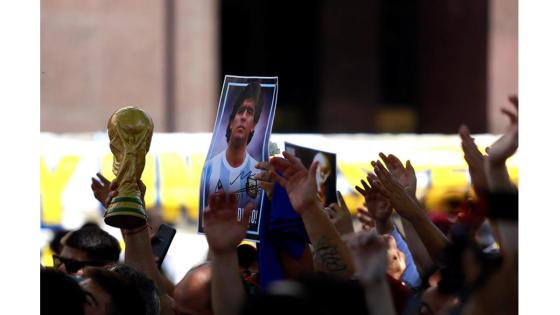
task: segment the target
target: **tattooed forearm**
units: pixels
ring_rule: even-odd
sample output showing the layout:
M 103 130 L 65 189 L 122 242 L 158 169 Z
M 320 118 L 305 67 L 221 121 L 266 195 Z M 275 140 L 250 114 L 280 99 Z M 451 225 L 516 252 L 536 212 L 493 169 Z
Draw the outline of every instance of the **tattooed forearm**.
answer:
M 345 271 L 347 270 L 347 266 L 344 263 L 339 253 L 337 248 L 331 244 L 324 238 L 319 240 L 314 248 L 313 259 L 317 267 L 327 272 L 333 272 L 335 273 Z

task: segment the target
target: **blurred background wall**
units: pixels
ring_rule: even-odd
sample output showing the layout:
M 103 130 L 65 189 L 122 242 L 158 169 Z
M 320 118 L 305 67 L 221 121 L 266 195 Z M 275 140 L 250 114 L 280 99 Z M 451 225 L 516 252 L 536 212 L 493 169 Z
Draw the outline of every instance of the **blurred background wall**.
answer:
M 163 1 L 127 0 L 118 1 L 102 0 L 73 1 L 69 0 L 41 0 L 41 131 L 64 132 L 77 132 L 105 130 L 107 121 L 112 112 L 121 107 L 131 105 L 138 106 L 150 112 L 158 132 L 175 131 L 210 131 L 218 96 L 217 88 L 220 83 L 218 61 L 218 2 L 214 0 Z
M 235 0 L 118 0 L 50 0 L 41 2 L 41 132 L 79 132 L 104 130 L 107 119 L 114 110 L 126 105 L 139 106 L 151 112 L 158 132 L 198 132 L 211 130 L 224 74 L 279 76 L 280 90 L 274 132 L 369 132 L 455 133 L 461 123 L 466 122 L 475 133 L 500 132 L 507 122 L 499 113 L 499 108 L 507 103 L 507 95 L 517 93 L 517 0 L 355 0 L 351 2 L 330 0 L 285 1 Z

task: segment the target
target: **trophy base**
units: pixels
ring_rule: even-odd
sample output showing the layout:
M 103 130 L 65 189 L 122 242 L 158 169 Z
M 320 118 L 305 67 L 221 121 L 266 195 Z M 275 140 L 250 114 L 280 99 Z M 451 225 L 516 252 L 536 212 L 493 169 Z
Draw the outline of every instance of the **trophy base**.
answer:
M 141 200 L 137 197 L 122 197 L 116 196 L 111 202 L 105 213 L 104 218 L 105 223 L 111 226 L 123 229 L 132 229 L 140 227 L 147 223 L 147 217 Z

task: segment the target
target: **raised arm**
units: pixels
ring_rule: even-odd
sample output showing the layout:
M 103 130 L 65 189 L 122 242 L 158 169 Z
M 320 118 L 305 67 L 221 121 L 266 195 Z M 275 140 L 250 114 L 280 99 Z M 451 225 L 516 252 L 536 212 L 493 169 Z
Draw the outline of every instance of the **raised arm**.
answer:
M 473 292 L 464 309 L 463 314 L 518 314 L 519 261 L 518 250 L 518 197 L 517 192 L 507 192 L 505 193 L 490 194 L 488 201 L 488 213 L 497 223 L 502 241 L 500 248 L 501 250 L 501 261 L 499 269 L 488 276 L 478 289 Z
M 148 225 L 147 224 L 139 228 L 131 230 L 125 229 L 121 229 L 122 234 L 125 242 L 125 264 L 129 265 L 145 273 L 156 285 L 160 293 L 160 304 L 161 314 L 174 314 L 172 307 L 173 302 L 168 291 L 168 282 L 159 271 L 156 265 L 152 251 Z M 106 206 L 110 203 L 111 198 L 115 197 L 118 193 L 118 188 L 115 181 L 111 183 L 98 172 L 99 181 L 92 178 L 92 190 L 96 199 Z M 138 184 L 140 189 L 143 203 L 146 187 L 140 180 Z
M 387 157 L 384 153 L 380 153 L 379 155 L 387 167 L 389 172 L 404 188 L 407 193 L 416 200 L 417 180 L 413 166 L 409 160 L 406 161 L 406 166 L 402 163 L 398 157 L 390 153 Z
M 486 148 L 486 153 L 489 155 L 485 162 L 485 169 L 490 191 L 495 192 L 510 192 L 517 191 L 509 176 L 506 165 L 506 160 L 512 156 L 517 151 L 518 145 L 518 117 L 517 113 L 518 109 L 518 101 L 517 97 L 510 97 L 510 101 L 515 108 L 515 111 L 503 108 L 502 111 L 510 120 L 510 124 L 507 131 L 495 142 L 490 147 Z
M 340 191 L 337 191 L 338 203 L 332 203 L 324 209 L 327 216 L 338 232 L 340 236 L 342 236 L 354 233 L 354 229 L 350 212 L 346 203 Z
M 474 190 L 479 197 L 484 196 L 488 191 L 488 181 L 485 170 L 485 165 L 487 158 L 478 148 L 473 137 L 472 137 L 469 129 L 466 125 L 462 125 L 459 130 L 459 134 L 461 139 L 461 146 L 464 154 L 464 158 L 468 166 L 469 173 Z
M 392 154 L 387 155 L 380 153 L 379 155 L 386 165 L 389 172 L 405 189 L 405 190 L 416 203 L 416 204 L 420 205 L 416 197 L 417 181 L 415 170 L 408 159 L 405 167 L 398 157 Z M 401 217 L 401 220 L 407 245 L 414 258 L 414 262 L 421 272 L 428 270 L 432 265 L 433 263 L 428 253 L 426 248 L 422 242 L 413 225 L 408 219 Z
M 419 237 L 426 248 L 432 260 L 435 260 L 438 253 L 447 246 L 449 242 L 439 229 L 432 223 L 425 212 L 420 206 L 418 202 L 406 192 L 404 187 L 395 179 L 390 175 L 389 171 L 385 168 L 381 162 L 372 162 L 375 173 L 379 179 L 379 182 L 374 182 L 374 187 L 380 191 L 384 196 L 388 198 L 395 209 L 402 217 L 410 221 L 413 225 Z
M 372 217 L 375 221 L 375 228 L 379 234 L 383 234 L 390 233 L 393 228 L 393 222 L 391 218 L 392 210 L 390 201 L 377 190 L 373 188 L 375 181 L 378 181 L 375 175 L 371 174 L 368 174 L 367 181 L 361 180 L 362 187 L 356 185 L 355 188 L 365 199 L 367 208 Z
M 281 185 L 286 189 L 291 203 L 295 211 L 301 215 L 304 225 L 312 244 L 314 251 L 313 256 L 316 267 L 320 270 L 333 274 L 348 278 L 352 276 L 354 272 L 353 262 L 349 250 L 323 211 L 322 207 L 317 198 L 317 186 L 315 182 L 315 175 L 318 165 L 317 161 L 313 163 L 308 171 L 300 160 L 287 152 L 283 152 L 285 159 L 276 157 L 271 159 L 271 164 L 274 168 L 273 177 Z
M 237 199 L 235 193 L 227 195 L 221 191 L 210 195 L 209 203 L 203 214 L 204 222 L 204 231 L 210 250 L 213 254 L 212 266 L 211 291 L 212 308 L 215 315 L 223 315 L 238 314 L 246 299 L 246 295 L 239 271 L 239 267 L 236 247 L 242 241 L 248 228 L 249 214 L 254 204 L 250 203 L 244 208 L 242 221 L 237 221 Z
M 309 246 L 306 244 L 302 255 L 298 259 L 294 258 L 290 252 L 284 248 L 281 248 L 278 253 L 285 278 L 290 279 L 294 279 L 305 273 L 310 273 L 314 271 L 313 260 Z M 272 200 L 273 192 L 275 184 L 275 181 L 272 174 L 272 169 L 270 162 L 264 161 L 256 164 L 255 168 L 262 170 L 253 177 L 258 181 L 259 187 L 263 189 L 266 193 L 268 200 Z
M 361 181 L 363 188 L 359 186 L 354 187 L 364 196 L 368 210 L 371 214 L 375 221 L 376 230 L 380 234 L 385 234 L 392 235 L 398 248 L 405 256 L 406 264 L 406 268 L 401 278 L 405 282 L 412 287 L 416 287 L 420 285 L 420 278 L 417 271 L 415 262 L 408 245 L 395 227 L 391 217 L 392 211 L 391 202 L 377 190 L 373 188 L 376 182 L 377 182 L 379 186 L 379 181 L 374 174 L 368 174 L 367 178 L 368 184 L 363 180 Z

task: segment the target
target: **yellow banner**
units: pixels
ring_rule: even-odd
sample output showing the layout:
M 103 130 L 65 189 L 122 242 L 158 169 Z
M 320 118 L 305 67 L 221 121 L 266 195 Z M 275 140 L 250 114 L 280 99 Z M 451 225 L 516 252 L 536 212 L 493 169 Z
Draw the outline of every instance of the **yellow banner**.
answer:
M 418 197 L 423 200 L 430 211 L 447 211 L 455 199 L 464 197 L 470 190 L 468 170 L 464 161 L 459 136 L 435 135 L 300 135 L 296 134 L 280 135 L 273 134 L 271 140 L 282 150 L 285 141 L 337 154 L 337 185 L 353 213 L 364 200 L 353 188 L 372 170 L 370 161 L 378 158 L 379 152 L 396 154 L 404 162 L 409 158 L 416 170 L 418 180 Z M 101 222 L 102 209 L 91 193 L 91 179 L 98 171 L 110 180 L 115 178 L 111 171 L 112 159 L 109 149 L 109 142 L 105 133 L 70 135 L 59 135 L 44 133 L 41 137 L 41 153 L 40 162 L 41 222 L 43 227 L 63 227 L 69 229 L 77 228 L 87 220 Z M 193 225 L 197 222 L 199 195 L 199 182 L 211 135 L 205 134 L 154 134 L 151 149 L 147 156 L 142 179 L 148 189 L 145 197 L 147 208 L 160 208 L 164 222 L 175 223 L 181 220 Z M 476 140 L 481 148 L 491 144 L 497 137 L 490 135 L 476 135 Z M 511 177 L 517 182 L 518 170 L 515 156 L 507 162 Z

